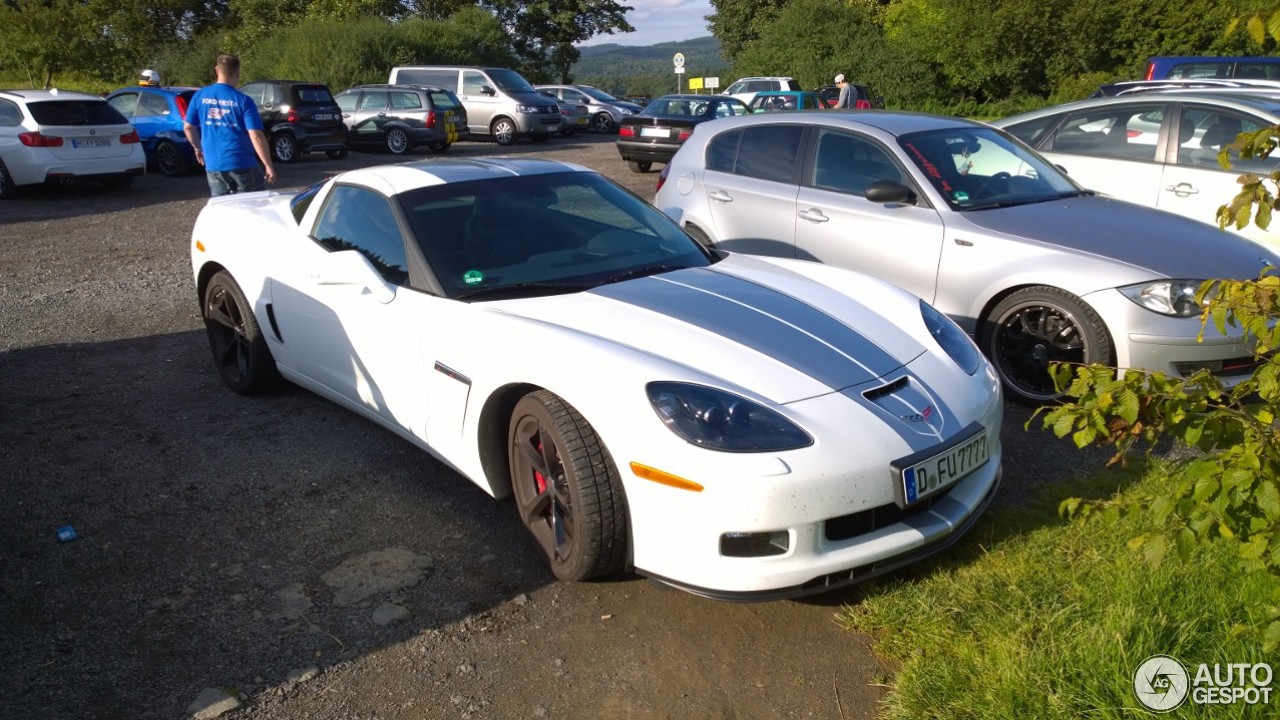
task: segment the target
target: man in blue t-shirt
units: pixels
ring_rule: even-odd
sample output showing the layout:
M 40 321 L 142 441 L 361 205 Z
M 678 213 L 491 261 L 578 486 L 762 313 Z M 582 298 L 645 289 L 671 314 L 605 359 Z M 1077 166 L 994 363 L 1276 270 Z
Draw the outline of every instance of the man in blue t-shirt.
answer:
M 217 83 L 200 89 L 191 99 L 184 121 L 184 131 L 195 151 L 196 158 L 205 168 L 212 196 L 261 190 L 276 177 L 262 121 L 255 103 L 235 88 L 239 81 L 240 62 L 237 56 L 230 54 L 219 54 L 215 67 Z

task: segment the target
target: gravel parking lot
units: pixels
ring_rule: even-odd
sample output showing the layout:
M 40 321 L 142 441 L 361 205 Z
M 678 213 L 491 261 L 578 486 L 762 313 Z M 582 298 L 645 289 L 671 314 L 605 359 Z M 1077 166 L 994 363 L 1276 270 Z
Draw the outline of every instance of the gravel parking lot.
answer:
M 557 584 L 538 561 L 509 501 L 500 502 L 390 433 L 297 388 L 249 399 L 227 391 L 212 368 L 190 276 L 188 245 L 192 223 L 208 196 L 203 174 L 174 179 L 152 173 L 121 192 L 76 188 L 41 189 L 0 205 L 0 624 L 0 716 L 15 718 L 176 718 L 228 708 L 229 718 L 872 718 L 891 669 L 876 663 L 868 638 L 839 629 L 832 617 L 842 604 L 860 602 L 860 588 L 805 601 L 737 605 L 707 601 L 629 576 L 591 584 Z M 1024 429 L 1027 411 L 1010 406 L 1005 415 L 1005 506 L 1087 462 L 1067 444 Z M 629 173 L 608 136 L 586 135 L 505 149 L 483 142 L 460 143 L 449 154 L 534 153 L 589 165 L 649 199 L 658 175 Z M 340 170 L 390 161 L 389 156 L 354 152 L 341 162 L 314 155 L 280 167 L 280 188 L 303 186 Z

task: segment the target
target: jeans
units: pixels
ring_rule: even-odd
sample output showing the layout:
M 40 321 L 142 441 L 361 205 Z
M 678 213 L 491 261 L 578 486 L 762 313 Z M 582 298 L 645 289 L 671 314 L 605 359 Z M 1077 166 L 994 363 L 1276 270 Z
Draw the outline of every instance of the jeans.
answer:
M 249 168 L 225 171 L 207 171 L 207 180 L 213 197 L 236 193 L 263 190 L 266 184 L 264 172 L 257 165 Z

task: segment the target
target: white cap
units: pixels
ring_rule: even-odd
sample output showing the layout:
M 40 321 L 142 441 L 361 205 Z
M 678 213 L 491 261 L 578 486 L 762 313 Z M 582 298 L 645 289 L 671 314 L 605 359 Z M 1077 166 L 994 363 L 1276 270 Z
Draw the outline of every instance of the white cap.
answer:
M 837 74 L 834 79 L 834 82 L 838 84 L 845 81 L 845 74 Z

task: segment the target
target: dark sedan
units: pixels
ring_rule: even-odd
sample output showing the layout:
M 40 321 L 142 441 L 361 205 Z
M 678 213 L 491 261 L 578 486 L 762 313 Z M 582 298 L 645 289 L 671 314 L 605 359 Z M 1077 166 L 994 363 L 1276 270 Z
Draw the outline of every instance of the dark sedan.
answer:
M 648 172 L 654 162 L 668 163 L 698 123 L 717 118 L 752 114 L 751 110 L 738 99 L 726 96 L 683 94 L 662 96 L 649 103 L 640 114 L 624 118 L 621 122 L 616 144 L 621 157 L 626 161 L 633 172 L 641 173 Z

